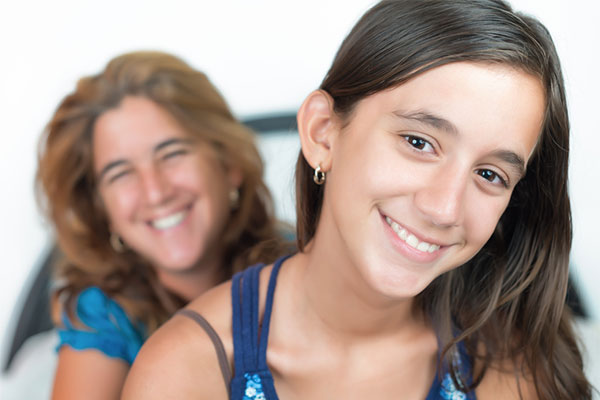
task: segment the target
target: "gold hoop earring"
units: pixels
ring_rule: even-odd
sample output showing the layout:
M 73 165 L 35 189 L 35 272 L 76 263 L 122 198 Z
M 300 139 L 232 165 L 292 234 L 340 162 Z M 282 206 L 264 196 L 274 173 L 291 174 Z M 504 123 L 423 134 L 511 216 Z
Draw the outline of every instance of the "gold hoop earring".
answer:
M 115 252 L 119 253 L 123 253 L 125 250 L 125 244 L 120 236 L 114 232 L 111 232 L 111 234 L 109 240 L 111 246 Z
M 326 173 L 322 171 L 320 165 L 317 165 L 317 166 L 314 171 L 313 180 L 317 185 L 322 185 L 325 181 L 326 177 Z

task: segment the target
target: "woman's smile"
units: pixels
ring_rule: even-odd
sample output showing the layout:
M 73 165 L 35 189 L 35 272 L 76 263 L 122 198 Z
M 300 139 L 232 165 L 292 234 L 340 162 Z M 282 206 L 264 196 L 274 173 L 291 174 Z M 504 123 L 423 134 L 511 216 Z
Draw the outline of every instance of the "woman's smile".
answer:
M 186 218 L 192 211 L 193 207 L 193 203 L 180 210 L 176 211 L 165 214 L 163 216 L 157 217 L 150 219 L 146 222 L 149 226 L 157 230 L 162 231 L 166 231 L 179 226 Z
M 111 224 L 111 228 L 121 236 L 125 244 L 155 265 L 177 273 L 195 268 L 201 260 L 214 258 L 219 251 L 219 238 L 231 211 L 228 193 L 234 186 L 223 164 L 214 150 L 205 144 L 192 140 L 189 134 L 160 106 L 145 98 L 129 96 L 123 100 L 119 106 L 104 113 L 96 122 L 94 134 L 94 156 L 99 183 L 99 191 Z

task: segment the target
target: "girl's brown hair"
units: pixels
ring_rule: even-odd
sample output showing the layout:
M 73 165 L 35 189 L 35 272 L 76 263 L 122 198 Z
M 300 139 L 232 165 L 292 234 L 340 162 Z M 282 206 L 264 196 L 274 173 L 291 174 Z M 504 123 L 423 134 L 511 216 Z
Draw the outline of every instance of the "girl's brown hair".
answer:
M 57 272 L 59 288 L 54 299 L 55 321 L 66 303 L 69 311 L 77 295 L 83 288 L 95 285 L 119 300 L 131 316 L 144 323 L 148 334 L 185 303 L 161 286 L 151 265 L 134 251 L 116 252 L 109 243 L 110 232 L 107 217 L 97 192 L 92 159 L 92 139 L 95 122 L 105 111 L 118 107 L 125 96 L 141 96 L 153 101 L 171 114 L 188 133 L 214 149 L 225 166 L 237 166 L 243 174 L 238 207 L 233 210 L 223 233 L 223 280 L 252 263 L 271 261 L 286 250 L 273 214 L 272 200 L 262 177 L 264 167 L 251 132 L 235 119 L 224 100 L 204 74 L 194 69 L 177 57 L 159 52 L 135 52 L 119 56 L 110 61 L 101 73 L 80 79 L 75 90 L 63 99 L 44 132 L 41 143 L 37 179 L 38 197 L 41 205 L 53 223 L 58 243 L 64 255 Z
M 417 297 L 416 304 L 431 317 L 443 348 L 443 360 L 450 367 L 456 385 L 466 390 L 477 387 L 488 367 L 512 360 L 515 376 L 531 376 L 540 399 L 591 399 L 591 388 L 583 373 L 582 359 L 571 325 L 569 310 L 565 308 L 569 258 L 572 236 L 571 212 L 567 187 L 569 144 L 569 123 L 561 67 L 552 39 L 543 25 L 534 18 L 515 12 L 503 0 L 384 0 L 367 12 L 344 40 L 321 86 L 334 99 L 334 111 L 347 123 L 358 102 L 371 95 L 402 84 L 416 76 L 438 66 L 460 61 L 503 64 L 523 71 L 539 78 L 545 88 L 546 107 L 541 136 L 527 167 L 526 175 L 516 186 L 508 206 L 489 241 L 475 257 L 460 267 L 439 277 Z M 301 250 L 314 236 L 323 199 L 323 187 L 312 183 L 312 169 L 300 152 L 297 164 L 297 244 Z M 472 386 L 461 380 L 457 365 L 451 360 L 462 340 L 476 367 Z

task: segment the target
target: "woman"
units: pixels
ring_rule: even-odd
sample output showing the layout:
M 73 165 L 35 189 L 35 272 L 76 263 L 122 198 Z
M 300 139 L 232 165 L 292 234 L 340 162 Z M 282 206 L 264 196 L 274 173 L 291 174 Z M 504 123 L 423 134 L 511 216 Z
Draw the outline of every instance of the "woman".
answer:
M 567 178 L 569 126 L 561 70 L 552 39 L 537 20 L 515 12 L 502 0 L 384 0 L 366 13 L 345 39 L 320 89 L 310 94 L 299 111 L 298 124 L 302 147 L 296 168 L 299 253 L 267 267 L 253 267 L 191 303 L 185 315 L 174 317 L 150 339 L 133 366 L 124 391 L 124 399 L 182 398 L 217 399 L 230 399 L 515 399 L 590 399 L 590 388 L 584 374 L 568 311 L 564 309 L 571 231 Z M 192 319 L 207 319 L 218 336 L 203 333 Z
M 38 174 L 38 181 L 43 203 L 56 231 L 56 238 L 65 258 L 57 272 L 58 284 L 53 303 L 60 339 L 57 370 L 53 390 L 53 398 L 118 398 L 127 372 L 144 340 L 179 307 L 248 265 L 265 258 L 274 260 L 283 250 L 273 215 L 270 195 L 262 177 L 263 166 L 251 133 L 234 118 L 223 99 L 204 75 L 172 55 L 156 52 L 135 52 L 112 59 L 100 74 L 81 79 L 74 92 L 65 97 L 48 125 L 43 138 Z

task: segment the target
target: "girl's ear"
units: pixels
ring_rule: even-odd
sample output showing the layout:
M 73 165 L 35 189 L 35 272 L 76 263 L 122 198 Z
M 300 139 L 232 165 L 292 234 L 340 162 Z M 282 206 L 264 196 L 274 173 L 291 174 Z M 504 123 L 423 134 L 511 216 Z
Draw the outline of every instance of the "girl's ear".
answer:
M 300 108 L 297 116 L 298 128 L 303 154 L 308 163 L 315 169 L 319 164 L 322 171 L 326 172 L 331 169 L 332 159 L 332 147 L 339 132 L 339 123 L 336 115 L 333 109 L 333 100 L 329 94 L 322 90 L 318 90 L 311 93 L 305 100 Z

